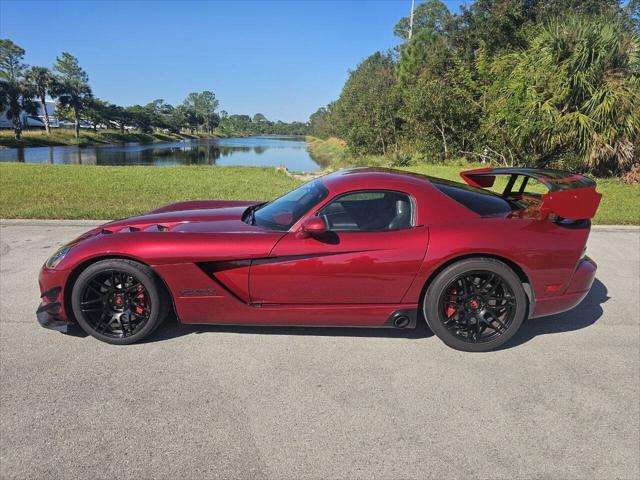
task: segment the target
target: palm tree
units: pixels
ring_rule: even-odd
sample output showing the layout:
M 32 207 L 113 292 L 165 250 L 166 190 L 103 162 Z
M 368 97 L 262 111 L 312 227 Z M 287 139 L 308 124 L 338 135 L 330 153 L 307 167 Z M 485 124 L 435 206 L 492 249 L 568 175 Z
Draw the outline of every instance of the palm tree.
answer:
M 74 56 L 64 51 L 61 56 L 57 58 L 54 66 L 54 70 L 59 73 L 53 93 L 59 97 L 60 106 L 70 108 L 73 113 L 75 128 L 75 137 L 79 138 L 81 114 L 87 107 L 92 97 L 92 93 L 88 82 L 89 78 L 85 71 L 79 66 L 78 61 Z
M 36 97 L 39 101 L 44 115 L 44 125 L 48 135 L 50 132 L 50 122 L 45 99 L 47 95 L 52 97 L 55 90 L 55 77 L 50 71 L 50 70 L 44 67 L 34 66 L 26 73 L 26 80 L 29 82 Z
M 11 120 L 14 126 L 14 134 L 16 139 L 20 138 L 22 131 L 22 124 L 20 116 L 23 111 L 32 114 L 37 114 L 35 103 L 31 101 L 32 93 L 24 77 L 27 65 L 22 62 L 26 51 L 8 39 L 2 39 L 0 42 L 0 110 L 6 110 L 5 114 L 7 119 Z
M 603 16 L 599 17 L 571 16 L 552 21 L 535 35 L 526 50 L 497 57 L 493 69 L 500 79 L 494 95 L 493 111 L 502 110 L 501 114 L 491 114 L 498 124 L 504 125 L 521 151 L 538 153 L 540 157 L 576 154 L 582 158 L 582 163 L 597 173 L 611 174 L 624 172 L 639 160 L 638 143 L 640 136 L 640 35 L 626 27 L 620 19 Z
M 108 112 L 108 103 L 96 97 L 92 97 L 87 103 L 83 118 L 92 125 L 94 133 L 97 132 L 98 124 L 108 124 L 108 120 L 107 116 Z

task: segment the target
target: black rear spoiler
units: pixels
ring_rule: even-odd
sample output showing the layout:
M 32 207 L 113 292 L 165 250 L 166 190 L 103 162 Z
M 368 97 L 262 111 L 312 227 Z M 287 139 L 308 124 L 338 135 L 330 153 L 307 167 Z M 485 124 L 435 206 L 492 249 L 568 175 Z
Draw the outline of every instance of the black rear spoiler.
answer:
M 549 191 L 541 196 L 540 212 L 545 219 L 551 214 L 561 217 L 574 220 L 589 219 L 594 217 L 600 202 L 602 195 L 595 190 L 596 182 L 590 178 L 582 175 L 560 170 L 528 168 L 482 168 L 460 172 L 461 177 L 470 185 L 482 188 L 493 187 L 497 175 L 505 175 L 510 177 L 503 192 L 503 197 L 509 197 L 515 194 L 523 194 L 530 177 L 543 184 Z M 524 177 L 517 192 L 512 191 L 518 177 Z

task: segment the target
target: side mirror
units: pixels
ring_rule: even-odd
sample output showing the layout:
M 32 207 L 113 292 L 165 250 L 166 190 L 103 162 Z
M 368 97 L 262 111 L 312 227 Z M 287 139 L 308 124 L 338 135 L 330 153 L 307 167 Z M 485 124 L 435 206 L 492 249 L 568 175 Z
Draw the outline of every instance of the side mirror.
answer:
M 296 235 L 297 237 L 302 239 L 322 234 L 327 232 L 327 226 L 323 218 L 317 216 L 313 216 L 306 219 L 302 224 Z

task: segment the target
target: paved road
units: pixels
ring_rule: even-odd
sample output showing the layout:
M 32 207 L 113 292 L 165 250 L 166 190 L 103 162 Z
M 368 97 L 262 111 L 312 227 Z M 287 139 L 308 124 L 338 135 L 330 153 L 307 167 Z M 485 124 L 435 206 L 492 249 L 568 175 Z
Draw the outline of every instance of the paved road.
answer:
M 89 228 L 52 223 L 12 225 L 6 222 L 0 227 L 1 253 L 1 391 L 0 477 L 5 478 L 309 478 L 609 478 L 639 478 L 640 443 L 639 232 L 593 231 L 588 250 L 600 266 L 596 283 L 584 303 L 572 312 L 528 322 L 507 349 L 487 354 L 467 354 L 448 349 L 424 328 L 412 333 L 368 330 L 268 328 L 193 328 L 166 326 L 148 343 L 117 348 L 83 336 L 68 336 L 40 328 L 33 317 L 38 301 L 36 277 L 40 264 L 60 244 Z

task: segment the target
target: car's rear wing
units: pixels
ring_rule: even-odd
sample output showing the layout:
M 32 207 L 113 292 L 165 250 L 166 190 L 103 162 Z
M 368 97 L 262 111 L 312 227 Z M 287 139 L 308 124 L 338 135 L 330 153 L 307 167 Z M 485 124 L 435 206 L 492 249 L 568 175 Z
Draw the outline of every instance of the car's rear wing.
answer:
M 548 189 L 547 193 L 541 195 L 539 209 L 542 217 L 546 219 L 549 215 L 574 220 L 590 219 L 594 217 L 600 202 L 602 195 L 595 190 L 596 182 L 588 177 L 582 175 L 560 170 L 527 168 L 482 168 L 460 172 L 461 177 L 470 185 L 482 188 L 489 188 L 493 186 L 497 175 L 509 176 L 506 186 L 502 194 L 506 199 L 524 195 L 529 178 L 533 178 L 541 183 Z M 513 190 L 519 177 L 523 177 L 517 191 Z

